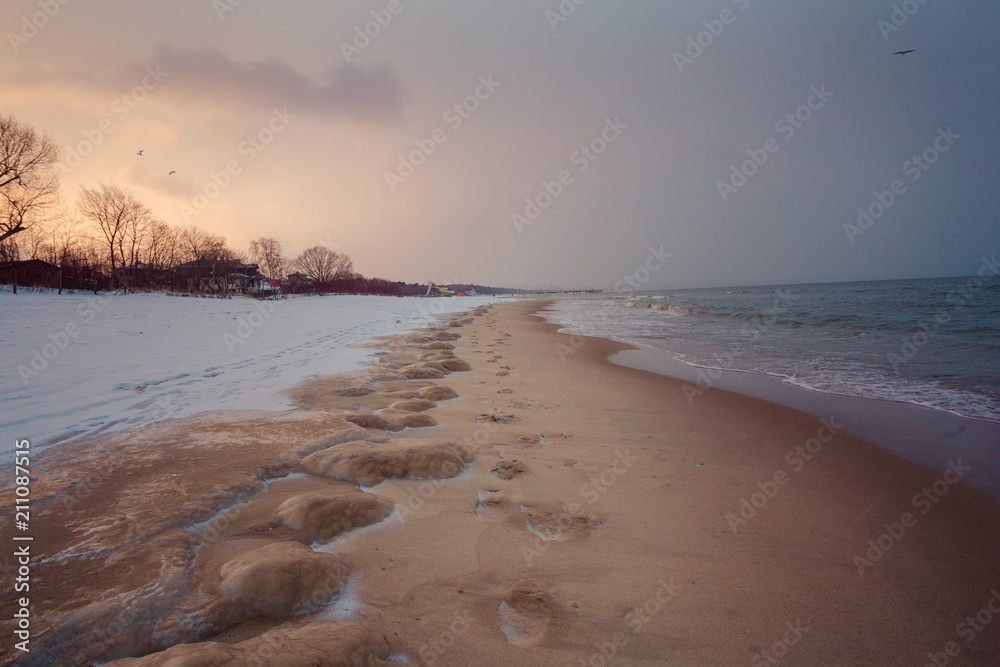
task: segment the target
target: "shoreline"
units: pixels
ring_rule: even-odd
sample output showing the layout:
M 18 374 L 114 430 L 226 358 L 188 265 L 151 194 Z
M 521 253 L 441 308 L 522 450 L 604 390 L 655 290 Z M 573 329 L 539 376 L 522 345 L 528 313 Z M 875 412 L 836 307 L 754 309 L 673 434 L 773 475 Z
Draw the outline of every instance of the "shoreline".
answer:
M 721 389 L 820 416 L 834 414 L 844 423 L 844 431 L 913 462 L 932 467 L 946 465 L 949 459 L 960 458 L 973 467 L 965 479 L 1000 500 L 1000 459 L 983 443 L 1000 442 L 1000 423 L 971 418 L 932 408 L 909 403 L 851 396 L 811 390 L 786 383 L 779 378 L 758 373 L 739 371 L 717 371 L 711 385 L 697 384 L 699 369 L 670 358 L 671 353 L 663 350 L 634 349 L 615 353 L 609 361 L 626 367 L 649 371 L 682 381 L 691 402 L 698 400 L 705 392 Z
M 402 653 L 417 664 L 659 664 L 745 664 L 780 656 L 782 664 L 922 664 L 955 642 L 966 664 L 990 664 L 1000 642 L 1000 621 L 984 627 L 966 644 L 955 625 L 984 606 L 1000 582 L 994 566 L 1000 551 L 1000 507 L 995 499 L 941 471 L 909 462 L 801 412 L 722 390 L 708 392 L 689 407 L 672 378 L 614 364 L 606 358 L 631 346 L 591 337 L 561 361 L 558 349 L 572 338 L 538 315 L 544 300 L 486 306 L 454 323 L 382 342 L 381 358 L 366 372 L 310 380 L 291 391 L 300 409 L 274 417 L 242 416 L 235 422 L 206 417 L 152 430 L 146 450 L 121 436 L 90 450 L 87 462 L 52 455 L 52 476 L 42 480 L 67 497 L 76 465 L 98 469 L 107 456 L 144 456 L 130 469 L 121 462 L 70 516 L 53 505 L 44 521 L 81 529 L 97 555 L 114 534 L 129 548 L 99 568 L 100 555 L 47 564 L 47 581 L 87 581 L 91 603 L 112 604 L 130 586 L 187 577 L 187 587 L 173 600 L 152 599 L 163 627 L 193 634 L 180 621 L 200 615 L 230 627 L 199 639 L 217 644 L 180 650 L 222 653 L 320 645 L 309 633 L 329 610 L 285 616 L 280 588 L 217 590 L 220 571 L 263 574 L 283 563 L 318 562 L 319 573 L 338 571 L 353 599 L 339 607 L 352 620 L 323 629 L 337 637 L 336 645 L 378 662 Z M 326 540 L 331 525 L 296 513 L 308 495 L 340 499 L 334 523 L 355 528 Z M 167 521 L 153 500 L 171 495 L 197 500 L 180 521 Z M 226 617 L 212 595 L 250 605 L 255 612 L 240 619 Z M 399 379 L 403 369 L 447 363 L 457 370 Z M 183 463 L 192 479 L 164 485 L 164 477 Z M 136 517 L 106 525 L 127 499 Z M 71 612 L 72 605 L 50 589 L 51 606 Z M 358 468 L 336 457 L 347 447 L 358 457 Z M 930 488 L 926 514 L 911 499 Z M 73 546 L 65 535 L 51 534 L 51 545 Z M 121 665 L 160 665 L 151 657 Z
M 907 402 L 848 395 L 812 389 L 786 382 L 783 377 L 758 372 L 709 368 L 688 364 L 678 359 L 675 352 L 622 340 L 629 348 L 610 356 L 608 361 L 625 367 L 647 371 L 682 381 L 681 390 L 690 405 L 708 391 L 721 389 L 812 414 L 819 417 L 835 414 L 843 421 L 845 431 L 913 462 L 932 467 L 947 465 L 948 459 L 961 458 L 973 467 L 966 480 L 1000 500 L 1000 456 L 983 443 L 1000 443 L 1000 423 L 966 416 L 935 408 Z M 564 329 L 567 325 L 556 323 L 550 311 L 542 311 L 547 321 Z

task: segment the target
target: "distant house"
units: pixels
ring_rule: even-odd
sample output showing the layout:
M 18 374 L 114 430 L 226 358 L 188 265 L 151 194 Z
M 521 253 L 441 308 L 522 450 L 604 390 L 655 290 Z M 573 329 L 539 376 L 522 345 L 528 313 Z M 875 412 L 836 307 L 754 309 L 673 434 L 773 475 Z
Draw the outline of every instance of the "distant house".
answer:
M 305 291 L 307 291 L 312 288 L 313 282 L 306 274 L 299 272 L 295 272 L 288 275 L 286 280 L 283 282 L 283 286 L 287 292 L 294 293 Z
M 136 263 L 126 267 L 120 267 L 114 270 L 113 275 L 116 284 L 130 286 L 163 288 L 169 284 L 171 277 L 171 270 L 163 267 L 142 263 Z
M 231 268 L 226 285 L 226 291 L 230 293 L 249 294 L 259 294 L 261 290 L 261 277 L 258 271 L 258 265 L 254 264 L 250 264 L 234 263 Z
M 9 262 L 0 264 L 0 283 L 15 284 L 19 286 L 46 287 L 54 288 L 59 287 L 60 275 L 60 268 L 53 264 L 37 259 Z
M 199 259 L 173 267 L 177 279 L 191 292 L 229 293 L 250 294 L 260 292 L 260 277 L 257 265 L 225 260 Z

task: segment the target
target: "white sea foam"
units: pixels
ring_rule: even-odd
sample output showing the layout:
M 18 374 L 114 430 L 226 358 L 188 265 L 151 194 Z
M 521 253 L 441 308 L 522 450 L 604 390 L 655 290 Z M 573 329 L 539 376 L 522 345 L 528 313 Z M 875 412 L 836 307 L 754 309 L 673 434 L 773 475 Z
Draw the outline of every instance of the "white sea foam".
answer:
M 911 365 L 903 364 L 905 374 L 894 372 L 887 360 L 890 354 L 899 352 L 905 339 L 895 330 L 866 329 L 839 321 L 833 326 L 803 325 L 795 318 L 776 325 L 773 320 L 791 317 L 786 312 L 769 319 L 767 309 L 773 297 L 767 292 L 756 301 L 761 315 L 755 319 L 754 311 L 722 310 L 721 299 L 748 300 L 744 293 L 725 297 L 709 294 L 702 302 L 721 311 L 717 317 L 663 303 L 656 295 L 640 295 L 628 301 L 590 298 L 558 299 L 546 318 L 560 325 L 565 333 L 611 338 L 662 351 L 693 368 L 758 373 L 781 378 L 784 382 L 817 392 L 914 404 L 974 419 L 1000 422 L 1000 397 L 976 389 L 969 377 L 978 371 L 975 361 L 957 356 L 955 349 L 921 349 Z

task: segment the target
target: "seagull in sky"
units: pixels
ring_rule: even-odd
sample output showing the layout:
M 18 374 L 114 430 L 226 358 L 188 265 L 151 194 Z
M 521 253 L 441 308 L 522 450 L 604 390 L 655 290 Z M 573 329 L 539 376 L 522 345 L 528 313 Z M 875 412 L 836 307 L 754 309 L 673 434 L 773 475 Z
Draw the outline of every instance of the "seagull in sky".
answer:
M 911 53 L 917 50 L 918 49 L 908 49 L 910 50 L 905 50 L 893 53 L 895 54 L 893 55 L 899 55 L 903 56 L 907 54 Z
M 137 153 L 138 156 L 143 156 L 144 150 L 143 148 L 143 150 L 139 150 Z

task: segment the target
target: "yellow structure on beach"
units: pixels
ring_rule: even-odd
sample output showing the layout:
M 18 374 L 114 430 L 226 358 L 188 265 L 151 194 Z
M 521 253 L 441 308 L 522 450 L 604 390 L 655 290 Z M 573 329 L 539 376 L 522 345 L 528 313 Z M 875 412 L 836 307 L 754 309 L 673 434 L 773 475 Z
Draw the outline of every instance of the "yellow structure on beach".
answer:
M 455 292 L 447 288 L 435 285 L 433 282 L 428 282 L 428 292 L 420 297 L 439 297 L 454 296 Z

